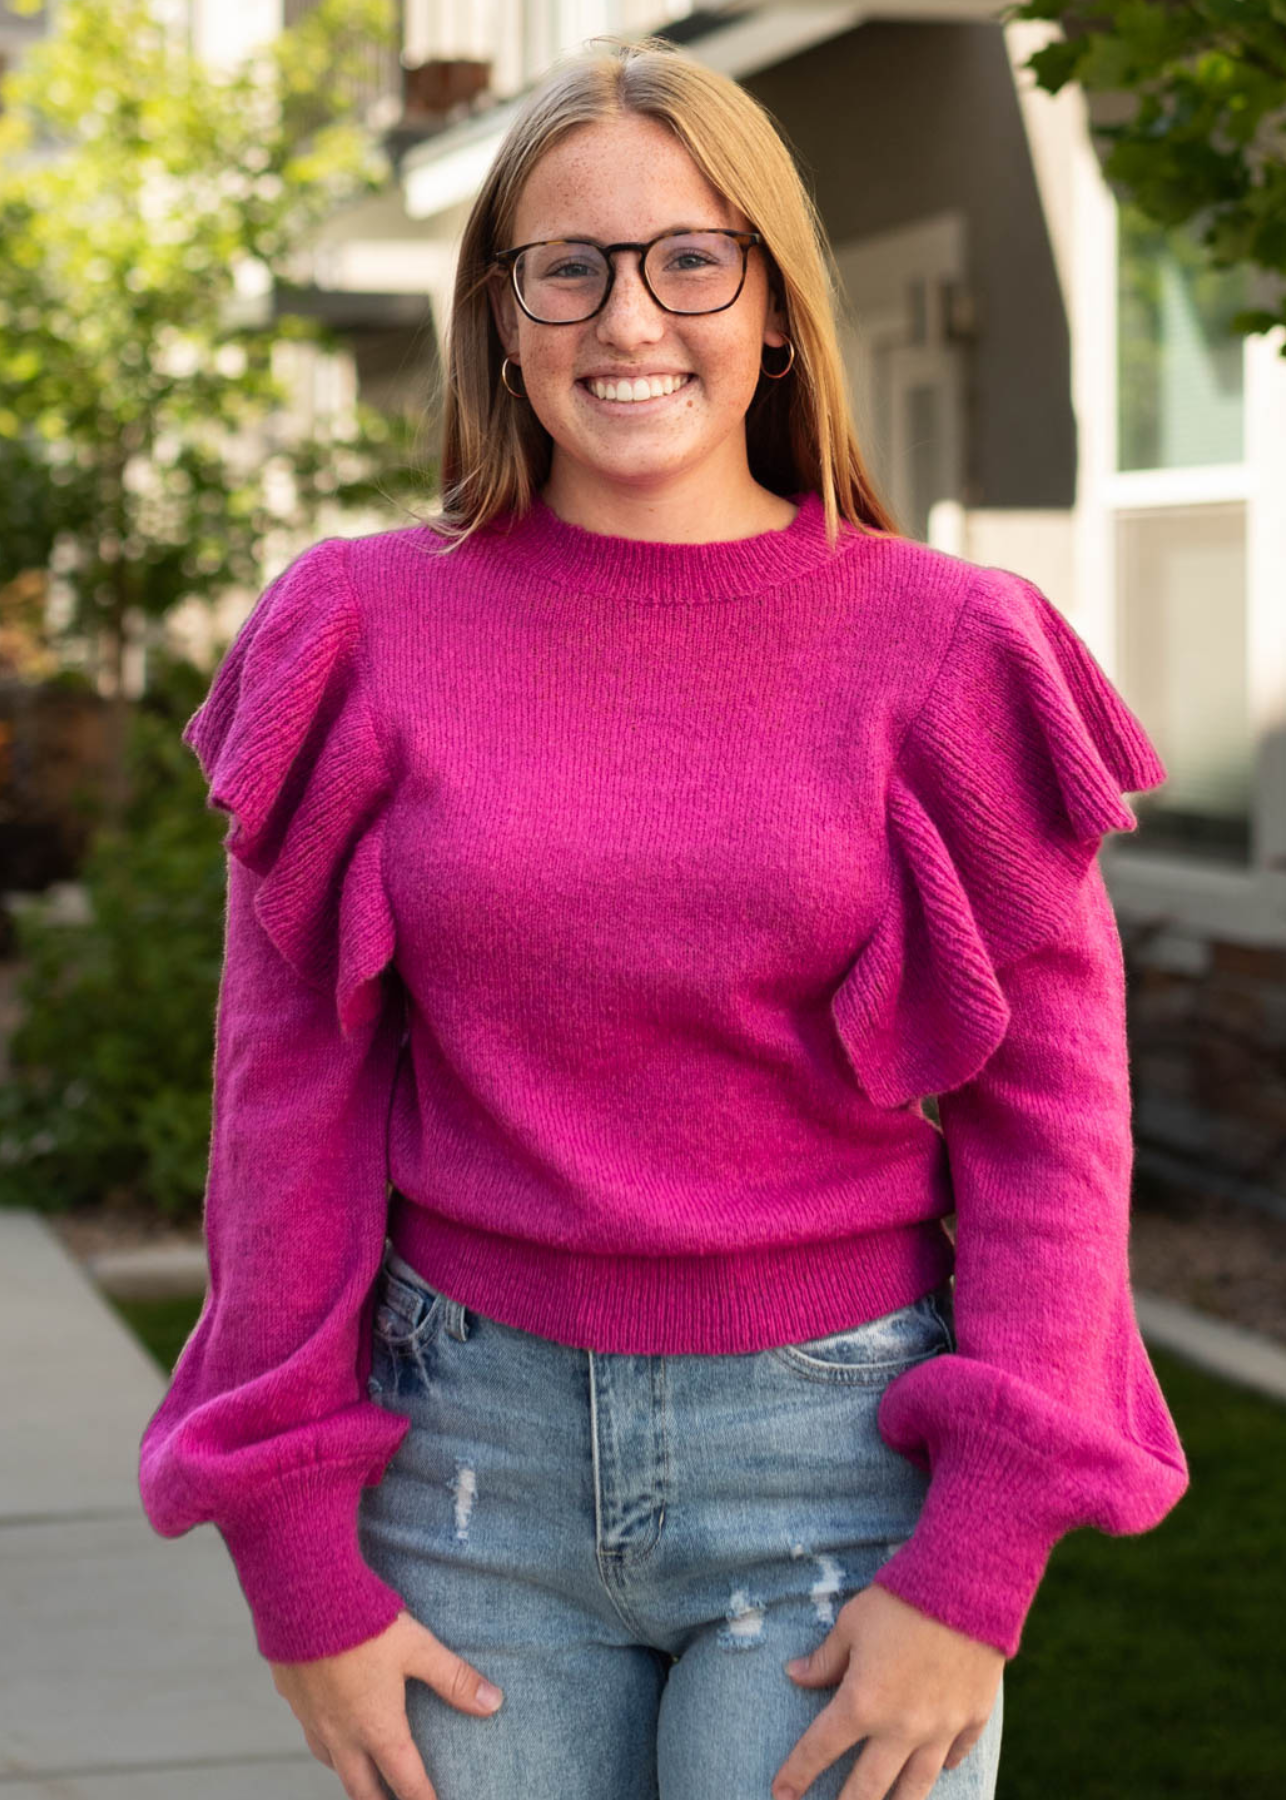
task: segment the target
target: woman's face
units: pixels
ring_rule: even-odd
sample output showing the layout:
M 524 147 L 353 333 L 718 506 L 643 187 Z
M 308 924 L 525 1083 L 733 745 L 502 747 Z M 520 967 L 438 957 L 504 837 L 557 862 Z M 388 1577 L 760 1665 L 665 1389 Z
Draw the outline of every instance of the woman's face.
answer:
M 707 491 L 750 489 L 744 419 L 759 380 L 764 346 L 784 346 L 781 316 L 771 303 L 764 250 L 751 247 L 743 289 L 730 307 L 703 315 L 670 315 L 656 304 L 643 283 L 637 252 L 618 252 L 611 295 L 599 314 L 581 323 L 548 325 L 531 320 L 517 303 L 508 270 L 492 279 L 491 300 L 500 336 L 511 363 L 509 383 L 521 391 L 553 441 L 552 487 L 581 486 L 598 494 L 620 487 L 651 496 L 697 474 Z M 750 228 L 750 222 L 715 191 L 668 128 L 653 119 L 628 115 L 575 128 L 537 162 L 522 190 L 511 240 L 514 245 L 555 237 L 644 242 L 671 228 Z M 586 384 L 586 376 L 610 373 L 623 376 L 688 374 L 686 384 L 662 398 L 635 403 L 598 400 Z

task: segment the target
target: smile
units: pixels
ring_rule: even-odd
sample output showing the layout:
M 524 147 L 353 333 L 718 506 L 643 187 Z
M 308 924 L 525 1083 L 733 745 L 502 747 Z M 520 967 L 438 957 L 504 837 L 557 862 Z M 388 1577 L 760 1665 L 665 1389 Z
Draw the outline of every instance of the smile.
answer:
M 611 408 L 653 410 L 663 405 L 676 394 L 684 390 L 696 377 L 690 372 L 682 376 L 642 377 L 633 381 L 623 380 L 614 383 L 597 379 L 577 381 L 576 386 L 598 404 Z

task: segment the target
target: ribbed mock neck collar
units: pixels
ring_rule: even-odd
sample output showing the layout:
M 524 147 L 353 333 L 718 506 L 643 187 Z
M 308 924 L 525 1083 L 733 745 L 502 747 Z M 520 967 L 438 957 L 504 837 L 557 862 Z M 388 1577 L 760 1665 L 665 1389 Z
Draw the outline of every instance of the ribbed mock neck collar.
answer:
M 789 526 L 739 539 L 698 542 L 649 541 L 595 532 L 561 519 L 537 493 L 526 514 L 502 513 L 488 528 L 489 539 L 502 556 L 551 589 L 585 595 L 602 595 L 621 600 L 690 604 L 754 595 L 769 587 L 805 576 L 832 556 L 841 557 L 858 534 L 843 520 L 834 553 L 826 543 L 824 507 L 820 495 L 807 489 L 787 497 L 799 508 Z

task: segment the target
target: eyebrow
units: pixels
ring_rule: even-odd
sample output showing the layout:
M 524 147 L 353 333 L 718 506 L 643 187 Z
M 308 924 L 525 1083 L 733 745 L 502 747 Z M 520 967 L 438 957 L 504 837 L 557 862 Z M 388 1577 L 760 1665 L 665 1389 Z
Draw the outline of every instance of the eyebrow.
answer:
M 551 234 L 549 239 L 535 241 L 568 241 L 592 244 L 602 248 L 609 240 L 599 239 L 592 234 L 570 231 Z M 657 232 L 652 234 L 653 238 L 664 235 L 669 232 L 690 232 L 723 228 L 684 222 L 680 222 L 662 228 Z

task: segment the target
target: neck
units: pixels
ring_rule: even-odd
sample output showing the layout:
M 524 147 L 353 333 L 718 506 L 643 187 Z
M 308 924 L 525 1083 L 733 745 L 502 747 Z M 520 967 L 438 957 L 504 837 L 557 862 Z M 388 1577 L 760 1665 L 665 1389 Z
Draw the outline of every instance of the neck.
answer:
M 720 471 L 705 477 L 688 474 L 662 485 L 627 486 L 578 471 L 572 480 L 556 457 L 550 478 L 539 494 L 546 508 L 563 521 L 600 534 L 648 542 L 669 543 L 699 543 L 734 540 L 786 528 L 794 518 L 795 505 L 755 482 L 746 467 L 740 479 L 729 482 Z

